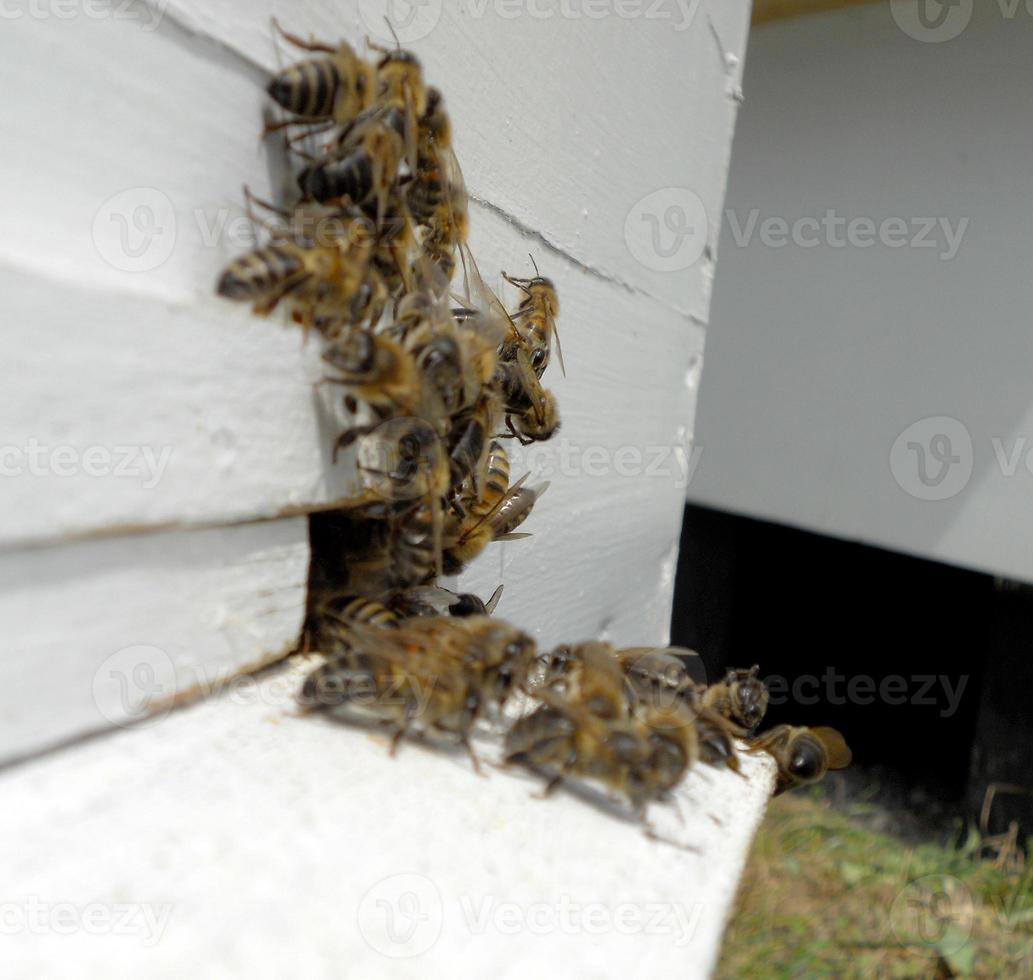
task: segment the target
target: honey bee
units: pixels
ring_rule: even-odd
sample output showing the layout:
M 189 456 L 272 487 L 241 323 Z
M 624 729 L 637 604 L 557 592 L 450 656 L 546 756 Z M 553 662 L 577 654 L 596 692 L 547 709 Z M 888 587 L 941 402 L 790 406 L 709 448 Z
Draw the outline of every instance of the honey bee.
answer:
M 750 743 L 750 751 L 765 751 L 773 757 L 778 767 L 775 796 L 789 789 L 814 783 L 820 780 L 828 770 L 839 770 L 848 767 L 852 760 L 852 754 L 842 735 L 834 729 L 826 727 L 810 728 L 780 725 L 752 739 Z
M 496 383 L 501 394 L 506 416 L 506 424 L 511 434 L 523 445 L 551 438 L 559 428 L 560 422 L 555 398 L 552 393 L 542 387 L 531 365 L 526 351 L 519 347 L 510 349 L 498 363 L 496 374 Z
M 456 575 L 494 541 L 515 540 L 529 536 L 516 530 L 528 517 L 536 502 L 548 487 L 548 483 L 532 488 L 522 486 L 526 476 L 508 489 L 503 497 L 486 510 L 477 507 L 446 526 L 443 570 L 446 575 Z
M 547 780 L 543 795 L 548 796 L 566 779 L 572 777 L 599 783 L 623 797 L 644 823 L 647 806 L 658 792 L 649 768 L 653 752 L 644 728 L 634 718 L 608 719 L 598 717 L 582 707 L 544 688 L 535 694 L 543 703 L 530 714 L 515 721 L 505 736 L 503 764 L 524 766 Z
M 460 414 L 453 418 L 448 436 L 448 445 L 451 474 L 451 490 L 458 491 L 467 480 L 475 496 L 473 507 L 480 506 L 482 510 L 489 508 L 507 491 L 509 470 L 508 458 L 499 443 L 493 441 L 485 452 L 485 443 L 493 428 L 496 414 L 495 400 L 486 394 L 472 410 Z M 486 489 L 485 503 L 481 504 L 482 470 L 492 486 Z M 497 492 L 501 484 L 502 493 Z
M 311 672 L 304 681 L 298 702 L 307 710 L 319 710 L 346 721 L 357 708 L 389 724 L 392 730 L 391 755 L 395 753 L 400 740 L 414 729 L 439 735 L 464 746 L 476 771 L 480 767 L 468 737 L 483 705 L 476 678 L 460 661 L 436 650 L 425 638 L 404 629 L 384 630 L 352 625 L 346 641 L 338 642 L 325 663 Z
M 735 725 L 737 735 L 751 735 L 762 721 L 767 709 L 769 695 L 767 689 L 758 676 L 758 665 L 748 669 L 735 669 L 728 671 L 723 681 L 707 688 L 702 695 L 702 702 L 705 707 L 712 709 Z
M 673 709 L 684 706 L 695 712 L 701 704 L 697 687 L 687 665 L 699 666 L 699 658 L 695 652 L 686 648 L 673 647 L 664 649 L 641 647 L 621 649 L 616 656 L 638 701 L 661 710 Z
M 467 241 L 469 230 L 468 199 L 462 174 L 451 144 L 451 124 L 440 92 L 431 86 L 427 91 L 426 111 L 419 121 L 415 172 L 406 192 L 406 199 L 413 222 L 422 227 L 421 246 L 422 254 L 438 265 L 450 280 L 455 267 L 455 249 Z
M 382 56 L 376 66 L 377 90 L 377 104 L 389 106 L 401 112 L 403 120 L 403 135 L 410 172 L 414 172 L 417 165 L 417 131 L 418 121 L 427 111 L 428 93 L 424 84 L 422 65 L 412 53 L 401 48 L 395 36 L 395 49 L 386 49 L 374 44 L 368 45 Z
M 647 770 L 653 790 L 658 796 L 673 790 L 700 757 L 700 745 L 695 716 L 691 709 L 682 703 L 662 708 L 652 705 L 642 705 L 636 712 L 636 716 L 646 727 L 651 751 Z
M 591 641 L 572 645 L 562 645 L 538 660 L 542 669 L 541 684 L 562 694 L 567 700 L 581 705 L 595 716 L 602 718 L 616 718 L 627 717 L 629 712 L 629 690 L 613 647 L 605 642 Z
M 354 624 L 385 628 L 394 628 L 398 626 L 399 620 L 395 613 L 380 602 L 369 598 L 349 595 L 340 595 L 323 600 L 318 607 L 318 615 L 321 620 L 337 628 L 345 629 Z
M 497 606 L 503 591 L 501 584 L 486 602 L 470 592 L 458 594 L 442 587 L 433 586 L 414 587 L 395 593 L 386 603 L 395 615 L 403 619 L 418 617 L 449 615 L 460 617 L 492 615 Z
M 523 292 L 524 298 L 512 317 L 522 340 L 532 353 L 532 365 L 539 379 L 549 363 L 552 345 L 554 340 L 561 368 L 565 376 L 565 369 L 555 320 L 559 313 L 559 304 L 557 292 L 552 280 L 541 276 L 533 257 L 530 258 L 535 269 L 534 278 L 518 278 L 502 273 L 504 278 Z
M 394 527 L 391 550 L 393 588 L 404 589 L 414 586 L 426 585 L 441 573 L 441 521 L 440 506 L 434 499 L 422 501 L 400 519 Z
M 370 278 L 370 263 L 373 252 L 373 240 L 366 218 L 346 209 L 303 206 L 294 213 L 287 228 L 274 228 L 272 240 L 233 261 L 223 272 L 217 284 L 217 294 L 228 299 L 254 302 L 253 312 L 261 316 L 268 316 L 282 300 L 290 298 L 294 320 L 308 329 L 313 327 L 325 334 L 332 334 L 344 326 L 359 323 L 367 309 L 369 292 L 377 290 Z M 249 204 L 254 198 L 248 193 Z
M 412 620 L 406 627 L 410 634 L 425 637 L 439 652 L 456 660 L 475 680 L 484 705 L 498 712 L 514 690 L 523 687 L 535 657 L 535 642 L 521 631 L 502 621 L 486 616 L 431 617 Z
M 416 417 L 420 412 L 422 397 L 422 382 L 416 363 L 400 345 L 386 337 L 367 330 L 355 330 L 332 341 L 323 351 L 322 358 L 338 374 L 324 377 L 320 383 L 343 385 L 351 390 L 345 401 L 346 407 L 353 412 L 357 409 L 356 398 L 362 400 L 380 421 L 402 416 Z M 369 426 L 349 429 L 339 437 L 334 448 L 334 460 L 339 449 L 373 430 Z
M 275 102 L 298 118 L 281 125 L 301 125 L 313 128 L 325 123 L 325 129 L 332 125 L 345 126 L 371 105 L 376 89 L 376 75 L 373 66 L 358 55 L 347 42 L 341 41 L 337 47 L 321 42 L 304 40 L 285 31 L 274 18 L 273 25 L 283 38 L 298 49 L 322 55 L 322 57 L 304 60 L 289 66 L 274 77 L 267 87 L 267 92 Z
M 304 197 L 322 203 L 345 200 L 359 207 L 371 204 L 375 205 L 375 221 L 378 229 L 383 225 L 400 166 L 405 154 L 405 118 L 396 106 L 376 104 L 356 118 L 339 142 L 327 150 L 299 174 L 298 183 Z

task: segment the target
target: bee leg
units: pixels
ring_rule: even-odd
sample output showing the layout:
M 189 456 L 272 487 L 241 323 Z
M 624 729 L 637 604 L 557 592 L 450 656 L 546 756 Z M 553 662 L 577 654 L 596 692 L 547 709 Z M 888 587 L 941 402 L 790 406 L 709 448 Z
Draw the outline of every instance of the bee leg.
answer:
M 465 735 L 461 740 L 461 744 L 465 749 L 470 758 L 473 769 L 476 774 L 483 776 L 484 774 L 478 758 L 469 739 Z
M 564 781 L 564 776 L 561 774 L 553 774 L 548 780 L 543 790 L 537 794 L 533 794 L 534 798 L 545 800 L 551 797 L 555 791 Z
M 367 426 L 360 426 L 347 429 L 339 436 L 335 442 L 332 453 L 332 464 L 336 464 L 339 451 L 349 446 L 360 437 L 368 434 L 373 431 L 373 427 Z
M 271 18 L 273 28 L 289 43 L 302 50 L 330 54 L 336 54 L 336 49 L 328 44 L 321 42 L 316 42 L 313 38 L 306 42 L 298 36 L 288 32 L 281 26 L 276 17 Z
M 389 757 L 395 757 L 397 753 L 399 744 L 406 734 L 408 729 L 407 724 L 403 724 L 396 727 L 392 735 L 389 750 Z

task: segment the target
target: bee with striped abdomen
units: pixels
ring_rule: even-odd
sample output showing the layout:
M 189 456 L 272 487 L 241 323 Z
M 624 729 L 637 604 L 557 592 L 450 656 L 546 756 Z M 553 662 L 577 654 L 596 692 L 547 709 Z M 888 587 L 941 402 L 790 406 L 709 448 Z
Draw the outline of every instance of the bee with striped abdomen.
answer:
M 294 63 L 275 76 L 268 85 L 267 92 L 274 101 L 297 118 L 270 128 L 281 128 L 292 125 L 328 129 L 332 126 L 346 126 L 372 104 L 376 91 L 376 74 L 373 65 L 359 56 L 349 44 L 342 40 L 337 47 L 313 40 L 307 41 L 285 31 L 274 18 L 273 25 L 285 40 L 296 48 L 322 56 Z
M 253 313 L 267 317 L 283 300 L 290 303 L 293 319 L 307 329 L 314 328 L 328 335 L 360 322 L 366 306 L 366 290 L 375 289 L 369 273 L 374 243 L 367 218 L 350 210 L 309 205 L 298 208 L 284 226 L 266 225 L 272 236 L 269 244 L 258 247 L 234 260 L 223 272 L 217 284 L 217 294 L 231 300 L 253 302 Z M 249 207 L 253 201 L 274 212 L 272 206 L 259 201 L 247 192 Z
M 534 258 L 530 257 L 535 269 L 535 277 L 522 279 L 502 274 L 507 281 L 522 291 L 524 296 L 518 309 L 512 313 L 512 318 L 523 342 L 528 347 L 532 365 L 536 374 L 540 379 L 549 361 L 554 340 L 561 368 L 565 375 L 561 348 L 555 320 L 559 313 L 559 304 L 557 292 L 553 281 L 539 274 Z

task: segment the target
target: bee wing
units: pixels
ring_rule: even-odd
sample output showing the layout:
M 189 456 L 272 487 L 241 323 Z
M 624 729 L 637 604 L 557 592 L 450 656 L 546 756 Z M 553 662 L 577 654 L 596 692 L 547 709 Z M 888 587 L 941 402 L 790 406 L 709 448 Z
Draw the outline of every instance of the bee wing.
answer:
M 478 329 L 484 333 L 487 340 L 497 346 L 509 335 L 519 338 L 519 334 L 510 316 L 495 293 L 485 284 L 468 245 L 464 242 L 459 245 L 460 255 L 464 269 L 464 296 L 459 301 L 478 312 Z
M 500 584 L 485 604 L 485 608 L 488 615 L 492 615 L 499 602 L 505 585 Z
M 818 727 L 810 730 L 812 734 L 824 747 L 829 759 L 829 768 L 834 770 L 843 769 L 850 765 L 852 758 L 852 753 L 841 733 L 831 727 Z
M 437 610 L 440 615 L 447 615 L 449 604 L 455 602 L 456 594 L 439 586 L 414 586 L 404 590 L 404 595 L 418 602 L 425 603 Z
M 565 367 L 558 329 L 555 323 L 555 319 L 550 315 L 548 316 L 551 326 L 551 333 L 556 345 L 556 350 L 561 370 L 562 375 L 566 377 Z

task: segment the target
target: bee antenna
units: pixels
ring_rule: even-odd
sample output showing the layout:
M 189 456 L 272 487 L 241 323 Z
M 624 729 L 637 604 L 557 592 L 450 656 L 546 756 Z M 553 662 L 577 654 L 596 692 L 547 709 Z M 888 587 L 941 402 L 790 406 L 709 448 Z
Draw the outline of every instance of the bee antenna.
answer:
M 396 32 L 389 18 L 385 15 L 384 19 L 395 42 L 397 51 L 402 49 Z
M 536 276 L 540 278 L 540 273 L 538 269 L 537 265 L 533 256 L 529 252 L 529 257 L 535 270 Z

